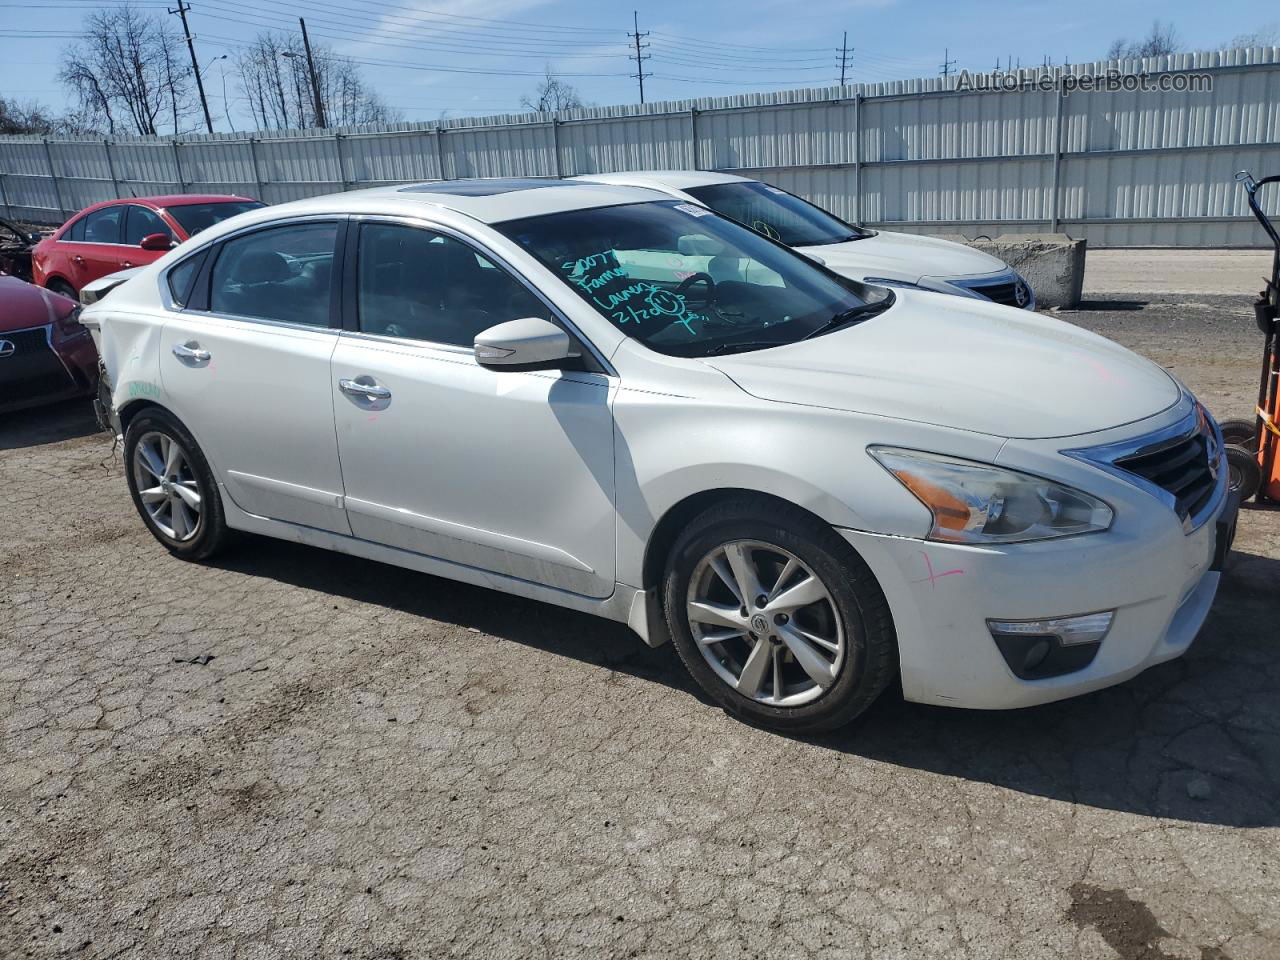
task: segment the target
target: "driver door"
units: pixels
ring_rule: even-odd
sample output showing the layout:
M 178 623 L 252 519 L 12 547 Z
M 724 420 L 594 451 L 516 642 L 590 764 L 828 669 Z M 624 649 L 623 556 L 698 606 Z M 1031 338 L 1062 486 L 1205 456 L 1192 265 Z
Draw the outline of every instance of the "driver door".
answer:
M 331 385 L 351 533 L 363 539 L 591 597 L 606 597 L 613 591 L 615 555 L 612 402 L 616 380 L 605 374 L 586 371 L 499 372 L 481 367 L 473 357 L 474 335 L 500 322 L 536 315 L 557 323 L 555 312 L 516 276 L 461 238 L 409 224 L 363 221 L 347 249 L 356 258 L 344 307 L 344 329 L 333 357 Z

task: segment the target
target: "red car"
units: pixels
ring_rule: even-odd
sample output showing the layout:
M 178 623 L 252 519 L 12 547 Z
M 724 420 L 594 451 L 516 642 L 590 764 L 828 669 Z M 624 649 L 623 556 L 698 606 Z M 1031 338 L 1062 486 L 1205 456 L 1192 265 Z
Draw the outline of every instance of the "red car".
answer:
M 32 253 L 33 282 L 73 298 L 86 283 L 122 269 L 150 264 L 178 243 L 215 224 L 245 211 L 265 206 L 260 201 L 236 196 L 218 195 L 173 195 L 107 201 L 87 207 L 50 236 L 38 243 Z
M 95 392 L 98 375 L 98 357 L 91 335 L 76 319 L 79 308 L 76 302 L 11 276 L 0 276 L 0 412 Z

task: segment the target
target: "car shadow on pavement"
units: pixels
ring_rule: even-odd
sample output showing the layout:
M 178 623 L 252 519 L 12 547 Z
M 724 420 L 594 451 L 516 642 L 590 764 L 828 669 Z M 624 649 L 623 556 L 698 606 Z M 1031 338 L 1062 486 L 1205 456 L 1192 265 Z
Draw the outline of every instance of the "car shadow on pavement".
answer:
M 0 451 L 52 444 L 101 433 L 90 399 L 81 397 L 41 407 L 32 407 L 0 414 Z
M 792 738 L 809 745 L 962 780 L 984 782 L 1027 794 L 1143 816 L 1247 827 L 1280 825 L 1280 694 L 1280 625 L 1275 618 L 1275 584 L 1280 582 L 1280 560 L 1236 553 L 1208 622 L 1187 656 L 1153 668 L 1125 684 L 1076 699 L 1019 711 L 970 711 L 908 703 L 892 688 L 856 724 L 828 736 Z M 622 624 L 384 564 L 277 540 L 253 538 L 251 549 L 232 550 L 217 566 L 454 625 L 668 686 L 714 707 L 685 673 L 672 648 L 649 649 Z
M 1211 614 L 1192 648 L 1181 658 L 1153 667 L 1126 683 L 1079 698 L 1017 711 L 974 711 L 910 704 L 899 695 L 885 696 L 853 726 L 810 742 L 853 755 L 971 781 L 985 782 L 1032 795 L 1144 816 L 1244 827 L 1280 826 L 1280 622 L 1275 613 L 1280 560 L 1237 552 L 1232 559 Z
M 673 687 L 703 698 L 670 648 L 650 649 L 625 625 L 583 613 L 399 567 L 280 540 L 256 536 L 212 562 L 214 566 L 408 613 L 414 616 L 456 626 Z

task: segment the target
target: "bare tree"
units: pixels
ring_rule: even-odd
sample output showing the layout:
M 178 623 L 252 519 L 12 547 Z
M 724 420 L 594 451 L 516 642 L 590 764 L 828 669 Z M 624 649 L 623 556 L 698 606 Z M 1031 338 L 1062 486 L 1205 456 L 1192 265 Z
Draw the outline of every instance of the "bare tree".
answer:
M 521 96 L 520 104 L 530 110 L 541 112 L 553 112 L 583 107 L 588 105 L 582 99 L 575 87 L 559 78 L 548 63 L 544 69 L 544 78 L 537 86 L 533 94 Z
M 1272 22 L 1263 25 L 1253 32 L 1235 35 L 1227 46 L 1232 47 L 1246 47 L 1275 46 L 1280 45 L 1280 22 Z
M 98 132 L 82 115 L 74 111 L 61 115 L 56 115 L 34 101 L 22 103 L 0 97 L 0 135 L 23 134 L 58 135 L 69 135 L 88 134 Z
M 256 123 L 261 129 L 289 129 L 316 125 L 312 83 L 301 36 L 289 33 L 263 33 L 239 55 L 237 63 L 241 89 Z M 365 83 L 355 62 L 334 52 L 328 45 L 312 43 L 321 100 L 327 121 L 332 126 L 394 121 L 400 115 L 387 106 Z
M 1130 42 L 1125 38 L 1117 38 L 1108 49 L 1107 59 L 1135 59 L 1162 56 L 1177 52 L 1182 44 L 1181 38 L 1172 24 L 1162 24 L 1160 20 L 1155 20 L 1149 33 L 1144 39 Z
M 158 134 L 160 112 L 167 107 L 171 114 L 172 132 L 178 133 L 182 119 L 192 112 L 192 77 L 190 68 L 177 59 L 180 39 L 162 20 L 127 4 L 97 11 L 88 17 L 82 38 L 64 52 L 60 81 L 72 91 L 82 112 L 96 122 L 104 122 L 112 135 L 120 128 L 141 134 Z

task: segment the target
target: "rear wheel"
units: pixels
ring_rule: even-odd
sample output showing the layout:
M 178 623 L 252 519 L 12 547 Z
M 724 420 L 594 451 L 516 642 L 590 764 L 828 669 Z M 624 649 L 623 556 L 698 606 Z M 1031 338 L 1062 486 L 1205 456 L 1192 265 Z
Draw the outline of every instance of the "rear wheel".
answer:
M 56 278 L 48 281 L 46 287 L 51 291 L 74 300 L 78 300 L 78 295 L 75 289 L 68 282 Z
M 671 549 L 664 586 L 665 613 L 674 643 L 690 674 L 717 703 L 743 719 L 780 730 L 799 733 L 828 730 L 846 724 L 870 706 L 891 680 L 896 668 L 896 641 L 886 600 L 867 565 L 833 530 L 808 514 L 764 498 L 746 497 L 713 507 L 693 521 Z
M 127 481 L 136 508 L 151 533 L 174 555 L 187 560 L 204 560 L 214 555 L 227 541 L 229 534 L 216 484 L 209 466 L 193 437 L 177 419 L 161 409 L 153 408 L 142 412 L 131 421 L 125 434 L 124 451 Z

